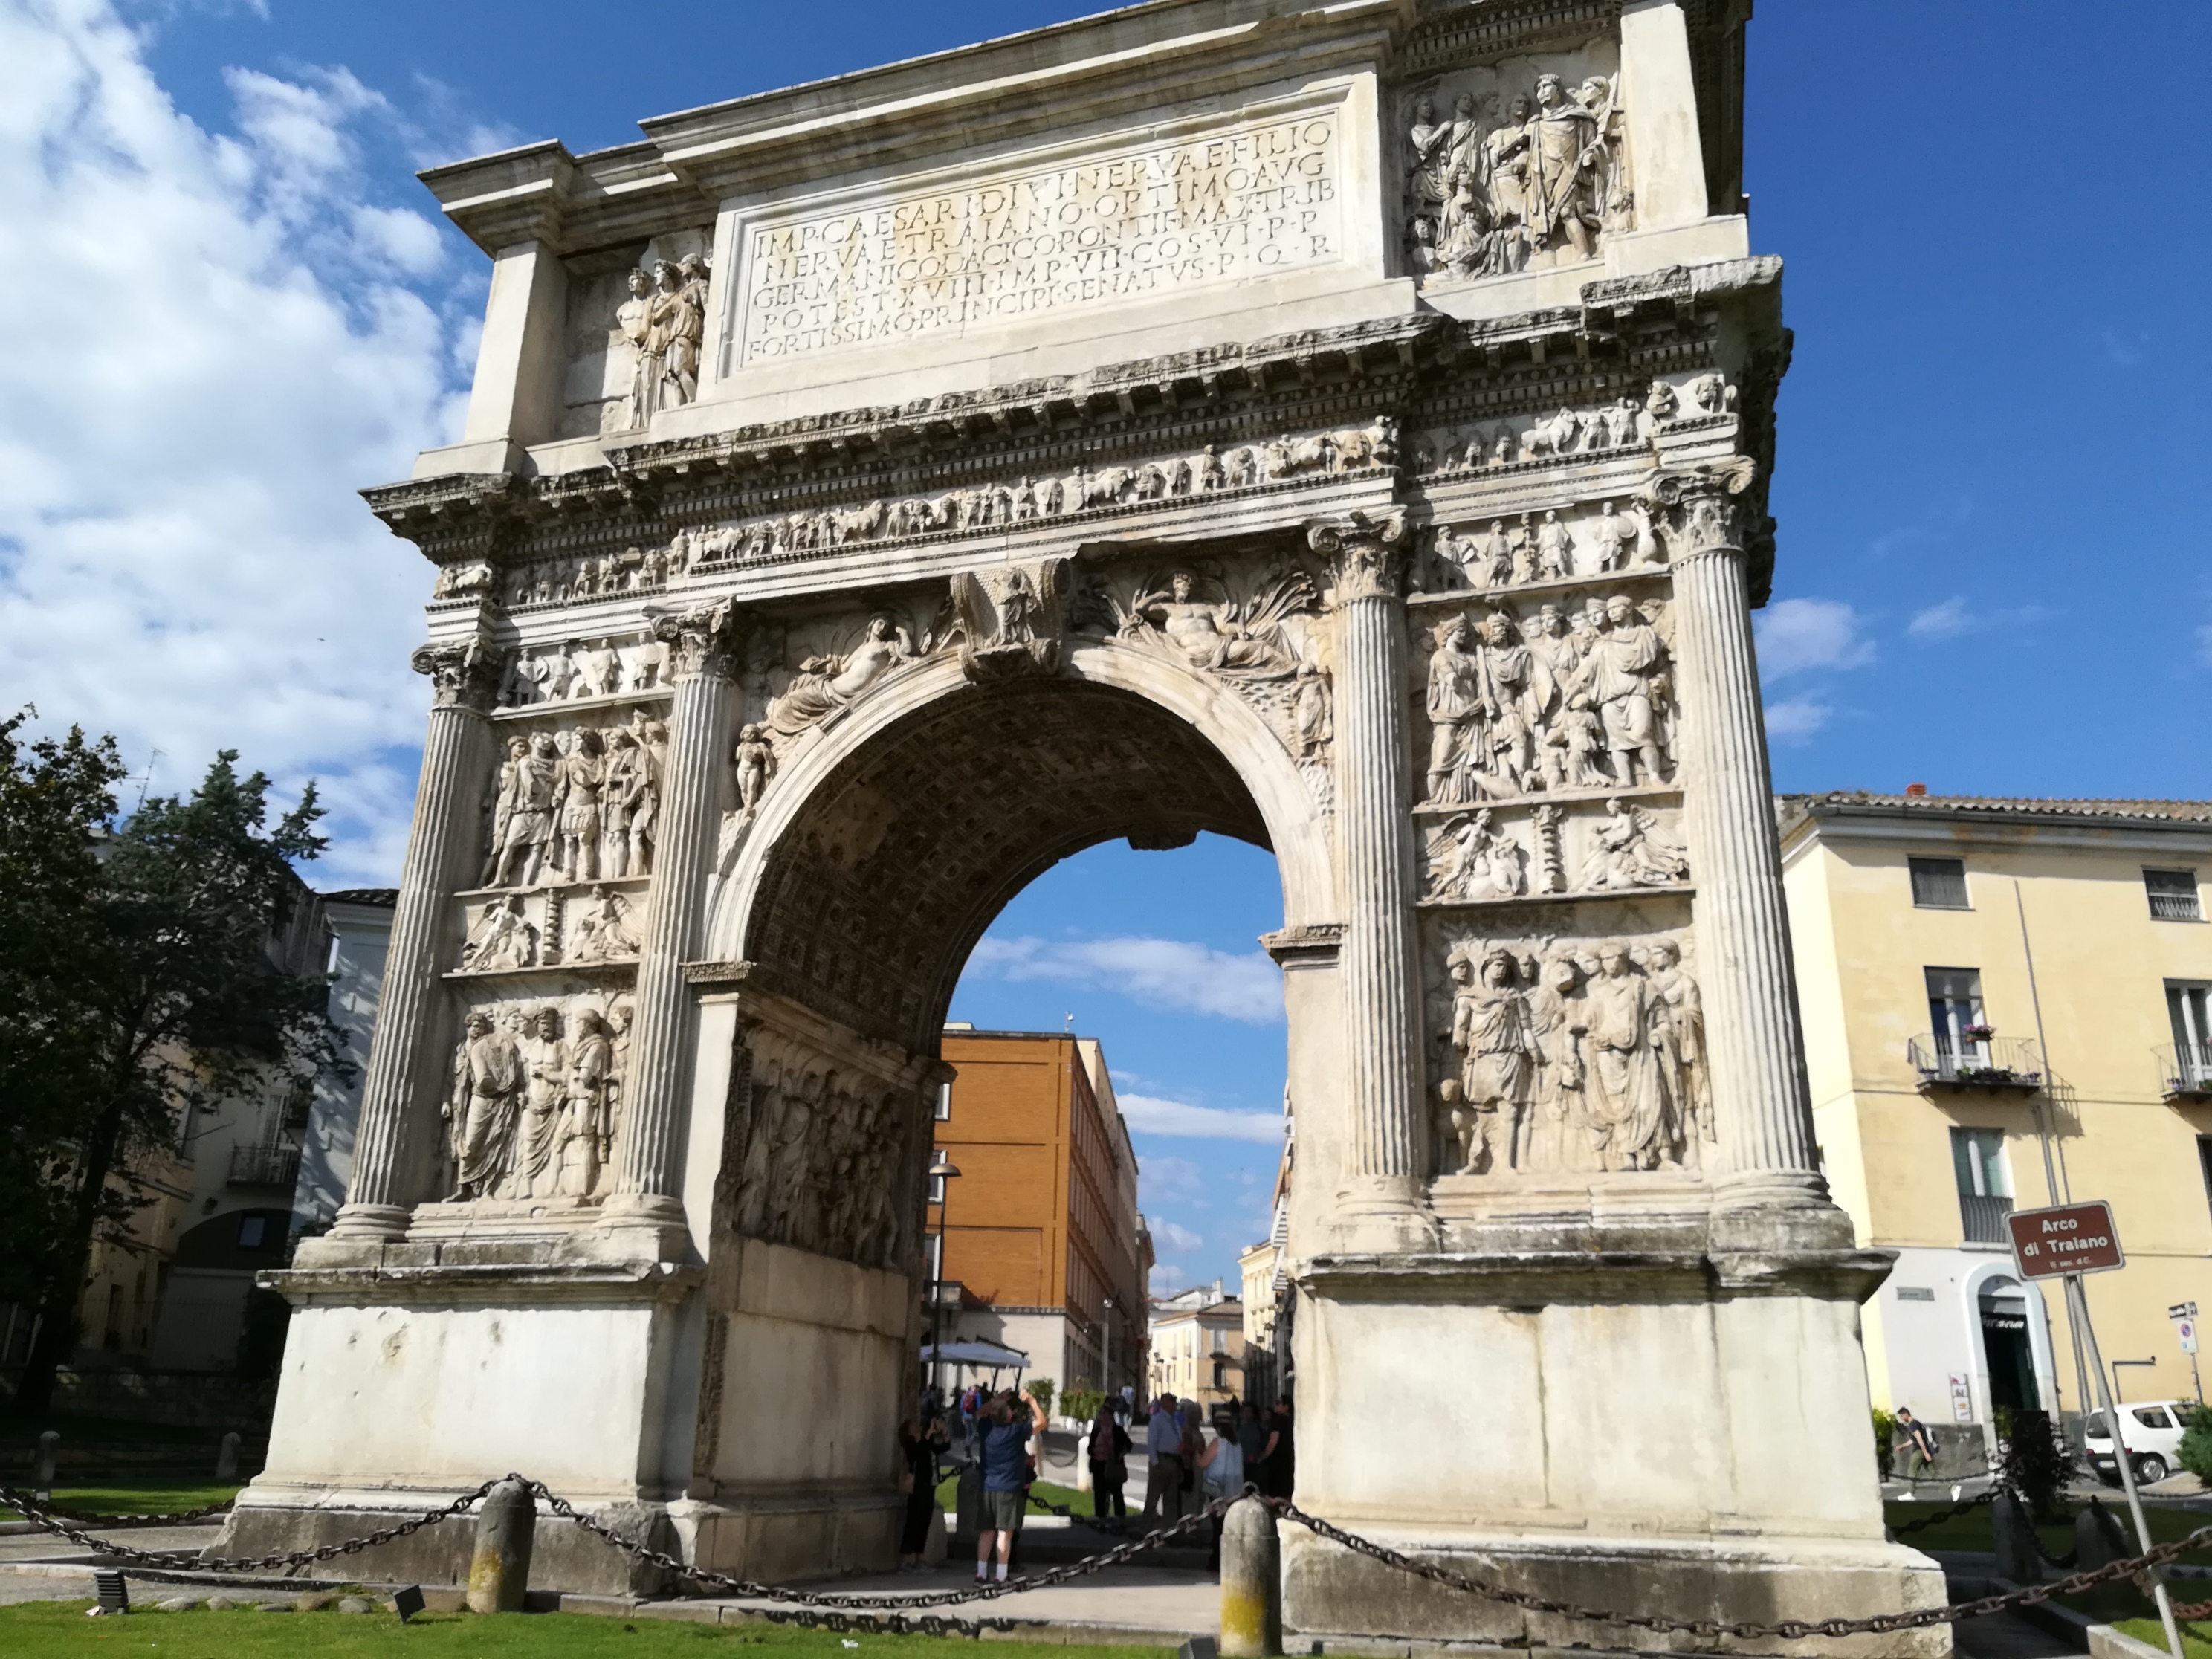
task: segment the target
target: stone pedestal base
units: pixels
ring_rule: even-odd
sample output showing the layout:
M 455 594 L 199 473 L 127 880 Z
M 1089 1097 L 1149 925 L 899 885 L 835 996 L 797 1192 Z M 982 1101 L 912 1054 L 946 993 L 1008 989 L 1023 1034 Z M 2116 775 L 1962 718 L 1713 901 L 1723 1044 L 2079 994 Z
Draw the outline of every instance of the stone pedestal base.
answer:
M 1767 1621 L 1849 1617 L 1943 1605 L 1948 1599 L 1942 1569 L 1925 1557 L 1899 1545 L 1778 1538 L 1686 1540 L 1593 1536 L 1553 1539 L 1502 1536 L 1474 1528 L 1424 1531 L 1346 1522 L 1349 1530 L 1480 1582 L 1595 1607 L 1705 1620 Z M 1302 1637 L 1336 1635 L 1492 1643 L 1508 1647 L 1565 1647 L 1707 1653 L 1732 1650 L 1939 1659 L 1952 1650 L 1948 1626 L 1875 1636 L 1741 1644 L 1571 1620 L 1480 1598 L 1411 1576 L 1285 1524 L 1282 1533 L 1285 1626 Z
M 1704 1207 L 1686 1177 L 1666 1209 L 1641 1209 L 1609 1188 L 1549 1217 L 1495 1212 L 1528 1194 L 1467 1194 L 1438 1219 L 1444 1249 L 1424 1253 L 1321 1255 L 1297 1264 L 1297 1504 L 1339 1526 L 1485 1581 L 1607 1610 L 1746 1621 L 1870 1616 L 1942 1603 L 1943 1576 L 1933 1562 L 1885 1540 L 1857 1310 L 1888 1270 L 1888 1254 L 1852 1249 L 1848 1222 L 1826 1205 L 1756 1212 Z M 1715 1642 L 1540 1615 L 1434 1585 L 1297 1531 L 1285 1534 L 1285 1619 L 1304 1632 L 1710 1651 Z M 1942 1626 L 1861 1641 L 1862 1651 L 1928 1657 L 1950 1650 Z
M 268 1277 L 295 1304 L 264 1473 L 244 1492 L 211 1554 L 248 1557 L 344 1541 L 413 1517 L 510 1471 L 536 1480 L 616 1531 L 695 1565 L 755 1579 L 781 1581 L 893 1567 L 902 1510 L 890 1405 L 913 1395 L 915 1290 L 908 1277 L 752 1240 L 730 1241 L 714 1267 L 616 1255 L 588 1211 L 525 1215 L 495 1206 L 424 1206 L 406 1243 L 311 1240 L 295 1267 Z M 672 1594 L 682 1588 L 567 1522 L 541 1516 L 532 1576 L 534 1588 L 600 1594 Z M 459 1583 L 465 1580 L 474 1522 L 458 1516 L 345 1561 L 364 1577 Z

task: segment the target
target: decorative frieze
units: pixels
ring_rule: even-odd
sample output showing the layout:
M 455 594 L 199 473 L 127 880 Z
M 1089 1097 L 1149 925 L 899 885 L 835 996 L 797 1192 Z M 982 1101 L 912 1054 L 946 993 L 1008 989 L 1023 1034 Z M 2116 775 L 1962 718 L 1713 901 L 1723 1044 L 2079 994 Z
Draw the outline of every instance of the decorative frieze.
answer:
M 441 1111 L 447 1128 L 447 1155 L 453 1184 L 447 1202 L 478 1200 L 594 1199 L 604 1195 L 614 1147 L 621 1137 L 623 1113 L 623 1091 L 629 1058 L 631 1007 L 624 998 L 590 994 L 482 1003 L 471 1006 L 452 1057 L 449 1086 Z

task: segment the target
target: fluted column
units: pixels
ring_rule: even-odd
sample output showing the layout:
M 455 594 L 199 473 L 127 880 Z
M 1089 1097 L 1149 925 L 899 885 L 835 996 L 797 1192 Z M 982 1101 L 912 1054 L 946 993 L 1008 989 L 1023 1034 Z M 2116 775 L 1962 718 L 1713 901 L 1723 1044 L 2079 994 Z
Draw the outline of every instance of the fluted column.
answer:
M 655 619 L 655 634 L 670 645 L 674 696 L 646 935 L 637 969 L 635 1016 L 617 1188 L 605 1209 L 608 1225 L 681 1225 L 679 1149 L 688 1075 L 684 1042 L 690 1006 L 681 965 L 693 956 L 723 799 L 731 742 L 732 648 L 735 635 L 734 609 L 726 602 Z
M 435 1129 L 423 1116 L 439 1091 L 442 952 L 448 898 L 472 880 L 481 849 L 481 797 L 492 762 L 487 711 L 496 680 L 496 659 L 479 640 L 420 647 L 410 659 L 415 670 L 432 677 L 434 690 L 415 809 L 395 908 L 356 1131 L 346 1202 L 333 1224 L 332 1237 L 363 1240 L 401 1237 L 428 1169 Z
M 1403 613 L 1399 592 L 1403 520 L 1395 517 L 1376 523 L 1357 515 L 1348 522 L 1316 525 L 1309 532 L 1311 545 L 1334 562 L 1339 656 L 1334 709 L 1339 777 L 1337 817 L 1345 880 L 1346 928 L 1339 959 L 1346 1024 L 1351 1113 L 1341 1210 L 1352 1213 L 1405 1212 L 1419 1206 L 1421 1169 L 1421 1066 L 1415 1026 L 1418 1012 L 1410 925 L 1413 857 L 1406 724 L 1407 693 L 1403 659 Z
M 1778 843 L 1749 613 L 1744 553 L 1745 492 L 1754 477 L 1752 462 L 1742 459 L 1658 477 L 1650 492 L 1673 572 L 1680 717 L 1678 761 L 1696 896 L 1697 977 L 1704 1002 L 1724 1201 L 1737 1203 L 1804 1203 L 1821 1197 L 1784 909 Z

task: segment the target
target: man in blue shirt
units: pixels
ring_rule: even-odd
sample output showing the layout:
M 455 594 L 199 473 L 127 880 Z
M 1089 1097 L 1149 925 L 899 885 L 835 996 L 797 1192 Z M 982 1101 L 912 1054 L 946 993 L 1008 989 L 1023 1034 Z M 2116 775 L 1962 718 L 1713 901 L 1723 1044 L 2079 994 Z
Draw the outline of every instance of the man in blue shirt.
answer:
M 1042 1436 L 1048 1425 L 1044 1408 L 1033 1398 L 1024 1399 L 1008 1390 L 992 1401 L 983 1415 L 980 1454 L 983 1469 L 982 1512 L 978 1529 L 976 1582 L 988 1582 L 994 1540 L 996 1547 L 996 1579 L 1004 1582 L 1016 1530 L 1022 1515 L 1030 1476 L 1027 1446 L 1032 1436 Z

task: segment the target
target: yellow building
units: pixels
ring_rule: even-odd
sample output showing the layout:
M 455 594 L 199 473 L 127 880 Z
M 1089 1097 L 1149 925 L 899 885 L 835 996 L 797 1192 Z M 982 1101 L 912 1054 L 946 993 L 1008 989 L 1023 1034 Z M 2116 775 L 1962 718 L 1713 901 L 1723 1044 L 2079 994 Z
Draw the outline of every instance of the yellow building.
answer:
M 1990 1424 L 2002 1406 L 2042 1407 L 2074 1417 L 2093 1389 L 2058 1282 L 2024 1287 L 2015 1275 L 2003 1224 L 2010 1211 L 2096 1198 L 2111 1202 L 2127 1267 L 2084 1280 L 2105 1361 L 2157 1361 L 2118 1367 L 2123 1400 L 2199 1397 L 2168 1308 L 2191 1300 L 2212 1305 L 2212 946 L 2197 887 L 2198 870 L 2212 864 L 2212 802 L 2004 800 L 1908 794 L 1789 796 L 1778 802 L 1788 905 L 1817 1130 L 1827 1177 L 1865 1244 L 1898 1250 L 1898 1267 L 1864 1310 L 1865 1349 L 1875 1404 L 1939 1422 Z
M 1238 1297 L 1227 1295 L 1218 1279 L 1210 1288 L 1200 1286 L 1153 1303 L 1150 1319 L 1149 1394 L 1153 1397 L 1170 1392 L 1180 1400 L 1196 1400 L 1206 1407 L 1240 1401 L 1245 1397 L 1243 1310 Z

